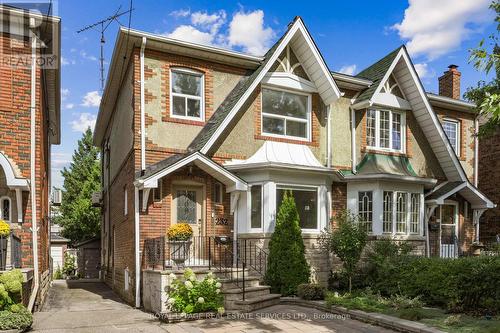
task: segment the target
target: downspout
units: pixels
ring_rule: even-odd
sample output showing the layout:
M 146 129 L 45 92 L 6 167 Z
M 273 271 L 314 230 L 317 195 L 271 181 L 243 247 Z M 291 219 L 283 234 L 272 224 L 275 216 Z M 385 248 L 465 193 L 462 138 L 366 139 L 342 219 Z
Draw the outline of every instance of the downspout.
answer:
M 139 189 L 134 185 L 134 210 L 135 208 L 134 221 L 135 247 L 135 307 L 140 308 L 141 301 L 140 288 L 141 273 L 140 270 L 140 226 L 139 203 Z M 140 122 L 141 144 L 141 171 L 144 171 L 146 167 L 145 134 L 145 91 L 144 82 L 145 78 L 144 69 L 145 66 L 144 61 L 144 54 L 146 43 L 146 37 L 143 37 L 140 52 Z
M 36 196 L 36 162 L 35 158 L 36 150 L 36 69 L 36 35 L 31 31 L 31 37 L 32 41 L 31 46 L 31 70 L 30 113 L 31 122 L 30 127 L 30 185 L 32 225 L 31 227 L 32 235 L 33 262 L 34 276 L 34 283 L 32 293 L 31 293 L 28 305 L 28 310 L 32 312 L 36 300 L 39 288 L 38 246 L 38 234 Z M 35 28 L 35 22 L 34 18 L 30 18 L 30 28 Z
M 134 223 L 135 245 L 135 307 L 140 308 L 141 301 L 140 292 L 140 280 L 141 276 L 140 267 L 140 255 L 139 251 L 140 243 L 140 238 L 139 217 L 140 219 L 139 210 L 139 190 L 137 186 L 134 186 Z
M 351 114 L 351 153 L 352 157 L 351 158 L 352 162 L 352 166 L 351 166 L 353 175 L 354 174 L 356 174 L 357 159 L 356 150 L 356 138 L 355 117 L 355 111 L 351 106 L 349 107 Z
M 330 168 L 331 168 L 331 139 L 332 141 L 331 134 L 331 107 L 329 104 L 327 107 L 327 167 Z
M 144 53 L 146 44 L 146 37 L 143 37 L 140 52 L 140 122 L 141 144 L 141 171 L 145 170 L 146 166 L 145 137 L 145 89 L 144 85 L 145 75 Z
M 474 121 L 475 130 L 474 143 L 474 186 L 477 187 L 478 185 L 478 169 L 479 153 L 478 149 L 480 148 L 478 146 L 479 142 L 478 138 L 479 128 L 479 121 L 477 116 Z

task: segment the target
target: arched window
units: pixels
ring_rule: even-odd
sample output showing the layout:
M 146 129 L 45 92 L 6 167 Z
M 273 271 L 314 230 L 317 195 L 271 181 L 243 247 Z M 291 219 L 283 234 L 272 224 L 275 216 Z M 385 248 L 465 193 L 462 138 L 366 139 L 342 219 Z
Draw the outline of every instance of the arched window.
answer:
M 4 221 L 11 222 L 11 199 L 8 197 L 1 197 L 0 200 L 0 218 L 4 220 Z

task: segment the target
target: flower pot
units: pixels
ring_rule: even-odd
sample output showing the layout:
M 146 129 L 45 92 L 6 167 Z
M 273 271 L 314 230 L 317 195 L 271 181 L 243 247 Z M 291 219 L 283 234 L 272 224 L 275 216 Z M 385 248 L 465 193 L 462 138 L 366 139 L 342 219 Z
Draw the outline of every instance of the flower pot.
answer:
M 6 268 L 7 255 L 7 251 L 8 239 L 4 237 L 0 237 L 0 270 L 5 270 Z
M 187 241 L 170 241 L 170 256 L 171 260 L 175 262 L 177 266 L 182 265 L 183 265 L 185 261 L 189 258 L 190 248 L 192 243 L 191 239 Z

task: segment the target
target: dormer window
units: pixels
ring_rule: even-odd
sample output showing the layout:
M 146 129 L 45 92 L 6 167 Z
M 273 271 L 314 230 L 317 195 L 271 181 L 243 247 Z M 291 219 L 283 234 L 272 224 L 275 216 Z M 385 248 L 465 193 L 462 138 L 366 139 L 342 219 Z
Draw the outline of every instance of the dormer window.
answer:
M 366 143 L 369 148 L 400 152 L 404 152 L 404 142 L 405 118 L 403 113 L 391 110 L 382 110 L 370 109 L 367 111 L 366 122 Z
M 191 120 L 204 121 L 204 105 L 203 94 L 204 77 L 201 73 L 185 69 L 180 69 L 176 68 L 171 70 L 170 91 L 170 111 L 171 117 Z
M 310 140 L 311 124 L 311 94 L 306 94 L 276 89 L 262 88 L 262 133 L 266 135 L 303 140 Z
M 457 156 L 461 155 L 460 154 L 460 139 L 459 135 L 460 131 L 460 125 L 459 121 L 452 119 L 444 119 L 442 123 L 442 126 L 444 131 L 447 136 L 449 141 Z

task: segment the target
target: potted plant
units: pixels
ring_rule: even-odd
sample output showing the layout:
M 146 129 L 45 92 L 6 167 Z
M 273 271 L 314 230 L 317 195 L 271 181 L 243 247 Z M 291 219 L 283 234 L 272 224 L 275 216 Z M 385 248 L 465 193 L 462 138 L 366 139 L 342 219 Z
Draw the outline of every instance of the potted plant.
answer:
M 10 227 L 8 223 L 3 220 L 0 219 L 0 256 L 1 254 L 0 261 L 0 270 L 6 270 L 7 250 L 8 237 L 10 234 Z
M 192 242 L 191 238 L 193 234 L 193 230 L 189 224 L 184 222 L 180 222 L 169 227 L 167 231 L 167 237 L 169 241 L 170 249 L 170 257 L 178 266 L 184 263 L 189 257 L 190 247 Z

